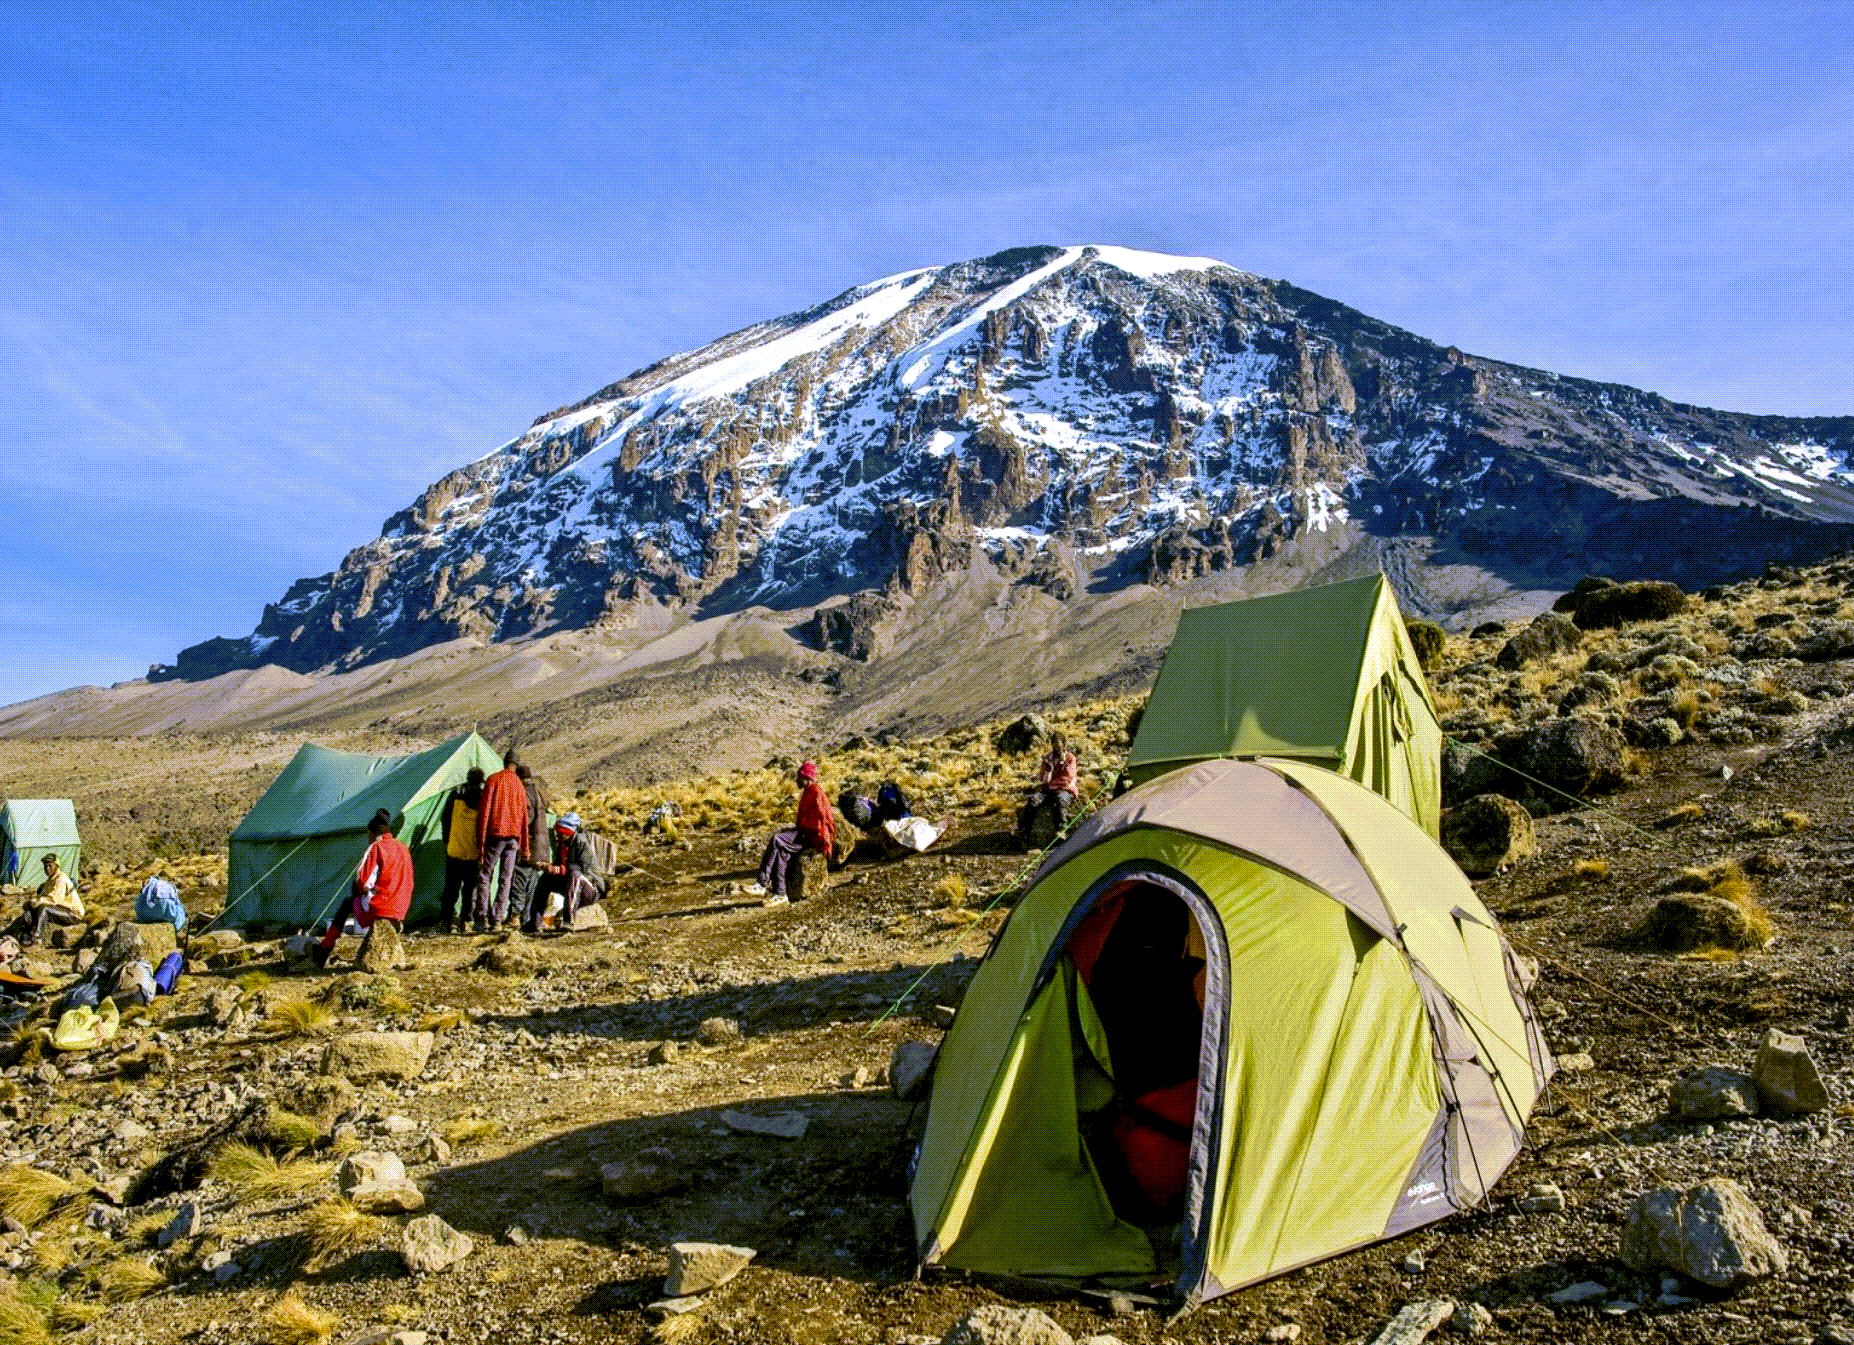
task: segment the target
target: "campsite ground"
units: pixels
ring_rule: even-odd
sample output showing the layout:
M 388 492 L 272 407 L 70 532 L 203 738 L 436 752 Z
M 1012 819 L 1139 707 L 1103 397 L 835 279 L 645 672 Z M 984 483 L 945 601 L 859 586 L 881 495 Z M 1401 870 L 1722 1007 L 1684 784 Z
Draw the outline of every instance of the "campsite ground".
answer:
M 973 1304 L 1000 1301 L 1040 1306 L 1077 1336 L 1109 1332 L 1126 1342 L 1247 1342 L 1292 1323 L 1303 1342 L 1368 1340 L 1400 1305 L 1424 1297 L 1485 1304 L 1496 1340 L 1830 1341 L 1854 1337 L 1854 1140 L 1846 1108 L 1799 1119 L 1677 1124 L 1665 1116 L 1668 1084 L 1705 1063 L 1747 1067 L 1767 1027 L 1802 1033 L 1840 1100 L 1849 1099 L 1854 792 L 1844 760 L 1854 727 L 1849 665 L 1773 661 L 1759 673 L 1810 704 L 1749 744 L 1698 739 L 1653 753 L 1619 796 L 1540 821 L 1538 854 L 1478 886 L 1516 944 L 1542 966 L 1534 996 L 1555 1051 L 1590 1064 L 1561 1074 L 1534 1117 L 1529 1147 L 1485 1208 L 1228 1296 L 1175 1323 L 1143 1305 L 1116 1317 L 1106 1299 L 940 1274 L 916 1281 L 903 1195 L 915 1111 L 878 1082 L 896 1043 L 936 1039 L 935 1005 L 949 1004 L 1004 912 L 979 913 L 1024 867 L 1004 833 L 1011 788 L 1027 759 L 997 757 L 987 730 L 840 757 L 837 769 L 904 771 L 949 832 L 937 852 L 893 862 L 859 858 L 816 900 L 769 909 L 741 891 L 769 822 L 789 801 L 759 774 L 659 791 L 581 795 L 637 863 L 609 899 L 612 927 L 539 942 L 502 975 L 479 966 L 484 939 L 413 937 L 414 966 L 389 977 L 293 970 L 274 957 L 192 977 L 125 1034 L 171 1051 L 169 1073 L 111 1080 L 105 1052 L 88 1078 L 30 1063 L 0 1083 L 0 1152 L 89 1186 L 183 1148 L 256 1099 L 309 1111 L 323 1036 L 365 1026 L 436 1030 L 433 1059 L 413 1083 L 368 1085 L 358 1100 L 358 1137 L 402 1152 L 433 1209 L 477 1244 L 460 1269 L 418 1281 L 405 1277 L 391 1228 L 364 1226 L 352 1247 L 316 1249 L 308 1230 L 313 1203 L 333 1190 L 320 1153 L 286 1163 L 273 1195 L 218 1177 L 200 1187 L 206 1227 L 163 1253 L 153 1243 L 180 1194 L 85 1228 L 92 1198 L 79 1189 L 54 1207 L 31 1242 L 0 1236 L 23 1301 L 60 1303 L 52 1319 L 78 1341 L 224 1342 L 290 1338 L 273 1306 L 286 1290 L 339 1319 L 332 1341 L 391 1326 L 454 1341 L 932 1341 Z M 98 905 L 122 903 L 161 835 L 228 826 L 288 753 L 289 743 L 173 741 L 0 743 L 0 769 L 11 786 L 23 765 L 112 794 L 123 820 L 93 847 Z M 1639 1193 L 1716 1174 L 1741 1181 L 1791 1255 L 1790 1271 L 1730 1297 L 1672 1303 L 1615 1259 L 1622 1217 Z M 1668 957 L 1635 938 L 1644 913 L 1686 868 L 1753 856 L 1777 940 L 1744 956 Z M 649 1324 L 672 1239 L 741 1243 L 759 1251 L 752 1267 L 673 1325 Z M 645 1201 L 602 1198 L 597 1164 L 654 1149 L 679 1188 Z M 1060 718 L 1097 766 L 1111 762 L 1127 703 L 1078 706 Z M 720 1117 L 724 1110 L 808 1118 L 798 1140 L 736 1133 Z M 195 906 L 222 899 L 222 863 L 206 858 L 175 862 Z M 644 835 L 637 823 L 659 793 L 683 804 L 679 833 Z M 1539 1181 L 1564 1191 L 1563 1213 L 1522 1214 L 1515 1202 Z M 215 1026 L 207 997 L 243 978 L 242 1016 Z M 1558 1304 L 1549 1295 L 1583 1281 L 1603 1287 L 1589 1303 Z M 429 1134 L 450 1137 L 449 1158 L 416 1162 Z M 151 1283 L 114 1268 L 132 1260 L 160 1267 Z M 221 1251 L 233 1272 L 199 1270 Z

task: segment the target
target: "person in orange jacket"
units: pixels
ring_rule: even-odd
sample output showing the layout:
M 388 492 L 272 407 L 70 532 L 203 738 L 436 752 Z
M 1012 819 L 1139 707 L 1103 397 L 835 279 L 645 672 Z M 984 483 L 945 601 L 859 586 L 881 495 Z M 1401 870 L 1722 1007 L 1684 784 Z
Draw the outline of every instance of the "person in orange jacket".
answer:
M 807 760 L 798 769 L 796 778 L 802 789 L 797 811 L 796 826 L 776 832 L 769 840 L 762 857 L 759 874 L 760 884 L 770 894 L 777 897 L 786 896 L 791 867 L 804 850 L 810 849 L 831 857 L 835 836 L 835 818 L 829 799 L 819 781 L 819 771 L 815 762 Z
M 329 926 L 310 955 L 318 967 L 325 966 L 349 918 L 365 931 L 381 920 L 403 923 L 410 907 L 414 888 L 414 864 L 408 848 L 395 837 L 391 815 L 383 808 L 376 811 L 367 828 L 370 842 L 353 879 L 349 903 Z

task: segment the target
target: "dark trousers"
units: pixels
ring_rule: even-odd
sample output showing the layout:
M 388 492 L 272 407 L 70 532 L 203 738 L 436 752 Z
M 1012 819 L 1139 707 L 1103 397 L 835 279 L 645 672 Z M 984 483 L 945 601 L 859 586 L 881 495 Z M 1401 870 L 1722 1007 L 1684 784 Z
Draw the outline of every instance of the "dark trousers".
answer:
M 595 904 L 602 895 L 594 882 L 579 871 L 570 869 L 564 876 L 541 871 L 524 921 L 524 931 L 531 933 L 539 932 L 550 899 L 556 892 L 563 895 L 563 908 L 556 928 L 569 928 L 580 907 Z
M 790 870 L 805 847 L 796 828 L 790 828 L 774 833 L 769 840 L 760 863 L 759 880 L 767 892 L 774 895 L 786 895 Z
M 29 940 L 36 943 L 43 939 L 47 925 L 68 926 L 80 923 L 80 917 L 63 907 L 48 904 L 39 906 L 30 911 Z
M 484 842 L 479 867 L 479 878 L 471 913 L 474 923 L 500 924 L 507 915 L 513 880 L 520 855 L 521 839 L 517 837 L 490 837 Z
M 447 856 L 444 886 L 442 893 L 441 929 L 447 929 L 459 918 L 460 903 L 467 917 L 474 903 L 466 904 L 466 893 L 472 892 L 480 878 L 480 859 L 463 859 Z

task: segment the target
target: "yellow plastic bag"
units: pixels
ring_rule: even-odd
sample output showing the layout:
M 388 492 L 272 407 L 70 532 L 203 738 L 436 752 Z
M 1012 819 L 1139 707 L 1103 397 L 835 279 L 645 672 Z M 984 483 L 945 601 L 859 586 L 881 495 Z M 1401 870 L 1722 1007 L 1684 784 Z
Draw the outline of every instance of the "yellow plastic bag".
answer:
M 50 1037 L 50 1044 L 59 1051 L 74 1052 L 91 1050 L 113 1039 L 120 1026 L 119 1012 L 113 1000 L 105 998 L 97 1009 L 81 1006 L 66 1010 Z

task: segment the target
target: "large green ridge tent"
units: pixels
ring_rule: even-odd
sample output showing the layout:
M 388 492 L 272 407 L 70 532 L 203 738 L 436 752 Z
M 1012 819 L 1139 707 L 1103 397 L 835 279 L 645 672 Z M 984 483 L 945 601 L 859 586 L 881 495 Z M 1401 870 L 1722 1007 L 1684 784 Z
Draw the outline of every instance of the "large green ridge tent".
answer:
M 1267 756 L 1316 762 L 1359 781 L 1382 795 L 1436 836 L 1440 825 L 1440 728 L 1434 702 L 1390 585 L 1381 574 L 1184 612 L 1145 710 L 1125 770 L 1132 785 L 1199 760 Z
M 909 1196 L 921 1262 L 990 1273 L 1071 1278 L 1174 1275 L 1178 1299 L 1193 1303 L 1431 1222 L 1478 1203 L 1519 1152 L 1528 1115 L 1554 1068 L 1525 994 L 1522 970 L 1486 907 L 1437 843 L 1381 796 L 1345 777 L 1302 761 L 1199 762 L 1128 792 L 1086 820 L 1040 869 L 973 980 L 941 1049 Z M 1170 1136 L 1152 1110 L 1182 1098 Z M 1171 1163 L 1169 1207 L 1149 1196 L 1168 1176 L 1156 1153 Z
M 413 853 L 416 883 L 409 920 L 437 917 L 445 867 L 441 809 L 450 792 L 463 782 L 471 766 L 491 773 L 501 768 L 501 756 L 479 735 L 470 732 L 426 751 L 404 756 L 375 756 L 304 744 L 231 835 L 226 920 L 231 923 L 310 926 L 331 918 L 367 846 L 367 823 L 381 807 L 402 819 L 397 834 Z
M 36 887 L 44 880 L 43 857 L 48 854 L 57 856 L 61 868 L 75 880 L 80 871 L 81 843 L 73 803 L 68 799 L 33 800 L 13 799 L 0 808 L 0 882 Z

